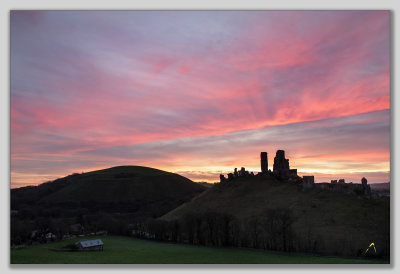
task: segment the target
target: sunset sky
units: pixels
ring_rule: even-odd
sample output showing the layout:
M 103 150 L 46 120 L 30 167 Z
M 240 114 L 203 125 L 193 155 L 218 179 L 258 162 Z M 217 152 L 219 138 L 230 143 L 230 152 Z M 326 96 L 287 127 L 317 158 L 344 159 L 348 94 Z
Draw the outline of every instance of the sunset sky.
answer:
M 300 175 L 315 175 L 316 182 L 325 182 L 341 178 L 358 183 L 364 175 L 370 183 L 390 182 L 390 11 L 40 11 L 12 11 L 10 17 L 11 91 L 11 187 L 34 185 L 76 172 L 83 172 L 120 165 L 140 165 L 176 172 L 195 181 L 218 181 L 220 173 L 227 173 L 242 166 L 251 171 L 260 172 L 260 151 L 267 151 L 271 170 L 276 149 L 285 149 L 291 168 L 297 168 Z

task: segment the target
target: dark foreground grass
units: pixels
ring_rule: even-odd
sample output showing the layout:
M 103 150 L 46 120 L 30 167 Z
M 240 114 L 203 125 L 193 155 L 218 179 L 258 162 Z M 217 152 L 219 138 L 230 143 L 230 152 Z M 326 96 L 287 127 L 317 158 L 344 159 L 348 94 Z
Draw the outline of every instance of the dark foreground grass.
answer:
M 189 245 L 168 243 L 162 243 L 126 237 L 110 236 L 100 237 L 104 243 L 104 251 L 72 252 L 57 252 L 46 249 L 49 248 L 62 247 L 77 240 L 72 240 L 47 244 L 32 246 L 18 250 L 11 250 L 11 264 L 357 264 L 380 263 L 389 263 L 388 261 L 326 257 L 286 254 L 260 251 L 256 250 L 248 250 L 229 248 L 215 248 Z

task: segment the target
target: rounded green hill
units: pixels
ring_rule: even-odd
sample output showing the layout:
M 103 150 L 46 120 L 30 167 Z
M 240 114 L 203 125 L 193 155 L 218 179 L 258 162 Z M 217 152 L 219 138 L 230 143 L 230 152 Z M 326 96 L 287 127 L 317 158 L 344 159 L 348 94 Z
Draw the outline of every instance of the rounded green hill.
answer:
M 141 219 L 149 217 L 160 216 L 189 200 L 204 190 L 204 187 L 180 175 L 152 168 L 137 166 L 120 166 L 79 174 L 74 174 L 34 187 L 27 187 L 11 190 L 11 203 L 12 209 L 24 212 L 23 210 L 34 211 L 36 215 L 45 212 L 58 210 L 57 215 L 66 216 L 75 216 L 77 212 L 85 214 L 98 212 L 123 213 L 137 214 Z

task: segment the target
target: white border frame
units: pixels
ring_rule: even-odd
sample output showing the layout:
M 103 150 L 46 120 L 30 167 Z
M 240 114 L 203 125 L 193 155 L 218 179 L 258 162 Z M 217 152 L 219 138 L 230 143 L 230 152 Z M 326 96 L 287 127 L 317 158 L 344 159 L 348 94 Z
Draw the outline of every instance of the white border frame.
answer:
M 399 203 L 393 197 L 399 197 L 398 192 L 396 171 L 399 167 L 397 162 L 399 149 L 395 142 L 399 134 L 399 112 L 396 108 L 399 104 L 399 96 L 395 94 L 395 79 L 400 79 L 398 71 L 395 69 L 399 59 L 395 51 L 395 45 L 398 45 L 399 38 L 394 33 L 400 28 L 396 16 L 399 11 L 400 1 L 390 0 L 373 1 L 369 0 L 360 1 L 350 0 L 323 1 L 319 0 L 304 0 L 300 1 L 292 0 L 271 1 L 253 0 L 240 1 L 236 0 L 207 0 L 192 2 L 181 0 L 149 0 L 145 1 L 99 0 L 92 1 L 88 0 L 38 0 L 34 1 L 24 0 L 3 0 L 0 4 L 1 61 L 2 89 L 0 101 L 1 105 L 1 112 L 0 119 L 2 127 L 1 140 L 1 173 L 2 177 L 1 206 L 1 220 L 8 220 L 1 228 L 1 264 L 0 269 L 1 273 L 19 273 L 27 271 L 37 273 L 60 271 L 61 272 L 96 273 L 100 272 L 107 273 L 111 270 L 121 272 L 160 272 L 167 273 L 188 272 L 202 272 L 227 273 L 247 271 L 265 273 L 265 271 L 288 272 L 295 271 L 299 273 L 319 272 L 322 270 L 326 273 L 340 271 L 355 273 L 374 272 L 385 272 L 398 270 L 399 257 L 395 249 L 399 244 L 399 239 L 394 232 L 399 225 L 394 213 L 398 208 Z M 177 9 L 181 10 L 190 9 L 212 10 L 216 9 L 243 10 L 263 9 L 274 10 L 305 10 L 312 9 L 343 10 L 352 9 L 359 10 L 370 9 L 391 10 L 392 29 L 391 34 L 392 57 L 391 74 L 391 189 L 392 194 L 391 209 L 391 238 L 392 242 L 391 265 L 383 268 L 369 265 L 365 267 L 358 265 L 342 265 L 338 266 L 326 265 L 245 265 L 241 266 L 233 265 L 204 265 L 200 266 L 192 265 L 169 266 L 157 265 L 112 265 L 62 266 L 40 265 L 21 267 L 9 266 L 9 196 L 10 176 L 9 149 L 10 111 L 9 100 L 10 96 L 9 75 L 9 13 L 10 9 L 66 9 L 71 10 L 84 9 L 111 10 L 134 9 L 141 10 L 150 9 L 161 10 L 166 9 L 170 10 Z

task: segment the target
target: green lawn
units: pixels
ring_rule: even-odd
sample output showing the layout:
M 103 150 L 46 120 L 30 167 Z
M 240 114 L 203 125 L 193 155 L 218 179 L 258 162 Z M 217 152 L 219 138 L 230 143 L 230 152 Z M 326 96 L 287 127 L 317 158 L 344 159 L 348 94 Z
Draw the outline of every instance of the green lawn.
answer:
M 320 257 L 277 253 L 254 250 L 249 250 L 225 248 L 215 248 L 189 245 L 168 243 L 162 243 L 126 237 L 110 236 L 95 237 L 102 239 L 104 243 L 104 251 L 78 252 L 58 252 L 47 250 L 48 247 L 61 247 L 69 243 L 75 242 L 75 240 L 32 246 L 18 250 L 11 250 L 11 263 L 14 264 L 191 264 L 289 264 L 354 264 L 377 263 L 390 263 L 386 261 L 358 259 L 353 259 L 330 257 Z

